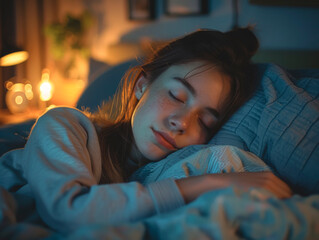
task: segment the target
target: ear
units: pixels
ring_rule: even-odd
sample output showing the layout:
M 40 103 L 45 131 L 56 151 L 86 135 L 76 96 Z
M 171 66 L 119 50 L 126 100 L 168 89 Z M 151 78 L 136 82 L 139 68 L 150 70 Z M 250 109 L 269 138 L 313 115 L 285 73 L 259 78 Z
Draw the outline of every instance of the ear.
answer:
M 137 81 L 134 88 L 134 92 L 137 99 L 140 100 L 146 89 L 148 85 L 148 79 L 144 76 L 146 75 L 142 74 L 141 75 Z

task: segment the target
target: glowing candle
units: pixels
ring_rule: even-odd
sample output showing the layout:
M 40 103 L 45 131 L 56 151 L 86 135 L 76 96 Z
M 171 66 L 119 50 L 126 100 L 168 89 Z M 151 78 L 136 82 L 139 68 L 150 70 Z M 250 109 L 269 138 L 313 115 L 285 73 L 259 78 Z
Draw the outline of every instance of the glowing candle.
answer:
M 48 69 L 44 69 L 42 73 L 41 81 L 39 86 L 40 92 L 40 99 L 43 101 L 49 101 L 52 97 L 53 91 L 53 87 L 50 81 L 50 76 L 49 71 Z

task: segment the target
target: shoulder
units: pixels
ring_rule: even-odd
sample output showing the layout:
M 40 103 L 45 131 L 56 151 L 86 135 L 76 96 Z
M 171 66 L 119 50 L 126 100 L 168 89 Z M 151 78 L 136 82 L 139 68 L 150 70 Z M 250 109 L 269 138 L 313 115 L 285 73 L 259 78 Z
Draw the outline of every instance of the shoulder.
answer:
M 38 120 L 42 120 L 59 119 L 80 119 L 78 120 L 84 119 L 89 120 L 87 116 L 81 111 L 75 108 L 69 107 L 56 107 L 48 109 L 45 113 L 44 113 L 40 116 Z
M 91 125 L 92 123 L 88 116 L 83 112 L 75 108 L 69 107 L 56 107 L 49 109 L 43 114 L 39 117 L 35 125 L 40 124 L 48 124 L 57 123 L 65 125 L 72 125 L 76 124 L 85 125 Z
M 38 118 L 31 132 L 32 133 L 38 132 L 42 135 L 45 133 L 58 134 L 64 132 L 72 132 L 77 135 L 82 135 L 86 138 L 89 135 L 96 137 L 96 131 L 95 127 L 92 122 L 89 118 L 85 113 L 77 109 L 70 107 L 56 107 L 48 110 L 42 115 Z
M 100 179 L 101 169 L 101 160 L 98 136 L 94 125 L 86 115 L 81 111 L 74 108 L 66 107 L 58 107 L 47 110 L 43 115 L 39 117 L 30 134 L 24 150 L 28 160 L 32 154 L 33 162 L 37 166 L 42 165 L 44 170 L 48 165 L 53 164 L 57 170 L 64 166 L 68 166 L 66 171 L 72 169 L 71 165 L 78 169 L 73 172 L 80 172 L 86 168 L 95 176 L 96 180 Z

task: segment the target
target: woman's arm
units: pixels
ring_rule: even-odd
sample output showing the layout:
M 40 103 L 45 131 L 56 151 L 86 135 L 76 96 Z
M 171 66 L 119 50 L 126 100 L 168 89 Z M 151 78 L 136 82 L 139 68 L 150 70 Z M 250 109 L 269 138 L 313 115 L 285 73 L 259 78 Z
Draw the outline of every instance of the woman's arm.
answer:
M 75 109 L 58 108 L 49 111 L 38 120 L 23 151 L 22 168 L 36 202 L 37 211 L 47 225 L 60 232 L 68 232 L 88 224 L 116 224 L 134 221 L 151 216 L 158 212 L 169 211 L 184 204 L 183 199 L 173 179 L 149 184 L 145 186 L 137 182 L 98 185 L 101 173 L 101 161 L 99 145 L 95 129 L 90 120 L 79 111 Z
M 291 196 L 292 192 L 288 185 L 272 173 L 272 172 L 269 171 L 265 172 L 237 172 L 227 173 L 209 174 L 198 176 L 189 177 L 181 179 L 176 180 L 177 184 L 184 199 L 187 204 L 192 201 L 202 194 L 209 191 L 224 188 L 233 185 L 241 188 L 247 190 L 253 187 L 266 189 L 274 194 L 279 198 L 287 198 Z

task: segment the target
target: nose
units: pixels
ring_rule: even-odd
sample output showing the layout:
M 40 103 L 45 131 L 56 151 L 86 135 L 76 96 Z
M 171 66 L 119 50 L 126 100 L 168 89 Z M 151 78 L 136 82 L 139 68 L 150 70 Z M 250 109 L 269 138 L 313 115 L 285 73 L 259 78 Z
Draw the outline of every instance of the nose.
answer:
M 179 115 L 174 115 L 170 116 L 168 121 L 169 123 L 170 130 L 179 134 L 184 134 L 189 124 L 189 117 L 185 114 L 181 114 Z

